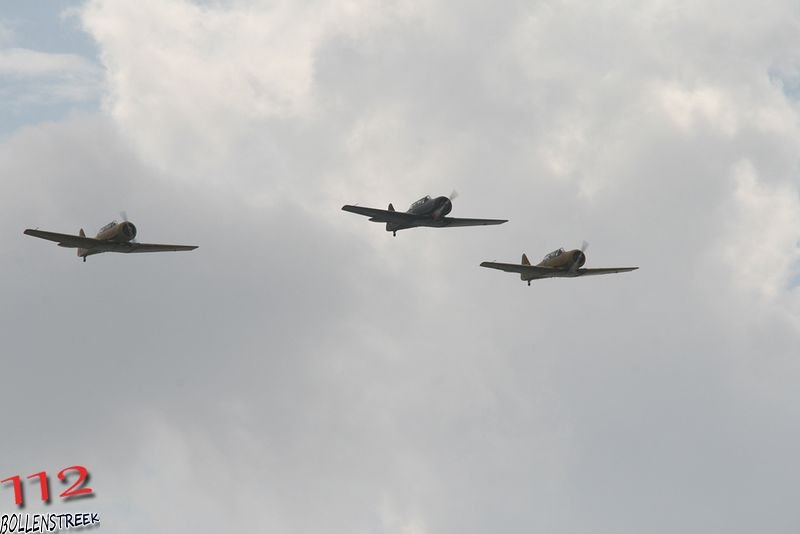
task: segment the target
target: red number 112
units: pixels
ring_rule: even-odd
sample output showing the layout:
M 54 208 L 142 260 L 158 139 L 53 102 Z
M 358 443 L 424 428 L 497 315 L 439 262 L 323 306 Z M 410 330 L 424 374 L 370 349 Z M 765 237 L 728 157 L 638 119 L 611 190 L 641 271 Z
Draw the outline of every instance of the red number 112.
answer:
M 76 465 L 65 468 L 58 472 L 57 477 L 65 483 L 67 483 L 68 473 L 72 471 L 77 472 L 78 478 L 65 490 L 58 495 L 61 499 L 67 499 L 93 493 L 93 489 L 84 485 L 88 482 L 89 473 L 87 469 L 82 466 Z M 40 487 L 40 492 L 41 500 L 46 503 L 50 502 L 49 485 L 49 480 L 45 471 L 29 475 L 27 479 L 37 479 Z M 8 482 L 13 482 L 15 501 L 16 506 L 22 506 L 24 501 L 23 496 L 22 480 L 18 474 L 0 481 L 0 485 L 4 484 Z

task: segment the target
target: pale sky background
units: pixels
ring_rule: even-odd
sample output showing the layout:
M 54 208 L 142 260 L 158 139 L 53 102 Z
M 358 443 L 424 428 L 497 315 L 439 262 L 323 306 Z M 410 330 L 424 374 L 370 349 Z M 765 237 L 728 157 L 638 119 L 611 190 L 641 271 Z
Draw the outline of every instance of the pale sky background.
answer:
M 798 533 L 800 520 L 800 5 L 795 0 L 459 1 L 102 0 L 49 2 L 16 0 L 0 3 L 0 388 L 5 404 L 0 452 L 0 477 L 50 471 L 78 463 L 89 467 L 96 499 L 42 506 L 29 486 L 27 511 L 100 512 L 106 533 L 250 532 L 335 534 L 606 533 Z M 502 227 L 402 231 L 395 238 L 364 218 L 339 211 L 344 203 L 405 206 L 424 194 L 446 194 L 459 190 L 452 216 L 510 218 Z M 84 265 L 73 251 L 22 235 L 24 228 L 93 233 L 125 209 L 143 241 L 200 244 L 194 253 L 92 256 Z M 576 247 L 589 240 L 587 266 L 639 265 L 634 273 L 574 280 L 545 280 L 528 287 L 515 276 L 478 267 L 483 260 L 517 261 L 523 251 L 535 259 L 558 247 Z M 14 512 L 10 488 L 1 488 L 0 513 Z

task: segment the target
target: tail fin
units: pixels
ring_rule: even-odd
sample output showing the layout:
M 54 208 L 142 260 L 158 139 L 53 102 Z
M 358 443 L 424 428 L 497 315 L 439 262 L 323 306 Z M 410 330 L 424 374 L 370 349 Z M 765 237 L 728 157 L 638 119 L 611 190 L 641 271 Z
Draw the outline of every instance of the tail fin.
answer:
M 531 264 L 528 258 L 525 253 L 524 254 L 523 252 L 521 261 L 522 265 L 531 265 Z
M 82 257 L 84 262 L 86 261 L 86 249 L 82 248 L 77 248 L 77 255 L 78 257 Z M 78 234 L 82 237 L 86 237 L 85 231 L 81 228 Z
M 389 203 L 388 207 L 388 211 L 390 211 L 394 212 L 395 210 L 395 209 L 392 204 L 393 203 Z

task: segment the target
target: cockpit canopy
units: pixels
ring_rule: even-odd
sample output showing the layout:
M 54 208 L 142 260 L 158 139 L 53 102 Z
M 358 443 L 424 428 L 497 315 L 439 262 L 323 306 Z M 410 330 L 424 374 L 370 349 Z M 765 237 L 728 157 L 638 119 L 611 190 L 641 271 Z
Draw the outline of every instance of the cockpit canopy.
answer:
M 409 209 L 410 210 L 422 205 L 431 200 L 431 196 L 427 195 L 422 198 L 412 203 Z
M 102 232 L 111 228 L 117 225 L 117 223 L 116 221 L 112 221 L 104 226 L 98 231 L 101 232 Z
M 544 257 L 544 260 L 548 260 L 559 256 L 565 252 L 564 248 L 560 248 L 556 250 L 552 252 L 551 252 Z

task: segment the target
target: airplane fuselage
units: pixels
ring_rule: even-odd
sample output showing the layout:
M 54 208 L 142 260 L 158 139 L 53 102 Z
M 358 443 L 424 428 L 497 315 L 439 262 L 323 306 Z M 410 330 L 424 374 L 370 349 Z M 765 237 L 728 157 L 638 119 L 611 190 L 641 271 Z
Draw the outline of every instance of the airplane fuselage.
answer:
M 576 277 L 580 275 L 578 269 L 584 265 L 586 261 L 586 256 L 584 252 L 578 249 L 567 251 L 563 249 L 559 249 L 547 255 L 540 263 L 535 266 L 548 268 L 556 270 L 550 275 L 553 277 Z M 520 273 L 521 280 L 526 281 L 534 280 L 540 276 L 532 273 Z M 524 257 L 523 263 L 527 262 L 527 257 Z
M 584 265 L 586 260 L 585 253 L 577 249 L 566 251 L 560 249 L 553 253 L 547 255 L 537 266 L 569 270 L 574 270 Z
M 434 198 L 426 196 L 413 203 L 406 212 L 416 216 L 429 218 L 435 221 L 444 217 L 452 211 L 452 202 L 448 197 L 442 196 Z M 387 231 L 395 232 L 402 229 L 411 228 L 411 226 L 388 222 L 385 227 Z
M 120 223 L 113 221 L 100 229 L 94 239 L 112 242 L 128 242 L 135 238 L 137 231 L 135 225 L 128 221 Z M 78 257 L 86 258 L 87 256 L 106 252 L 101 248 L 91 248 L 93 249 L 78 248 L 77 253 Z M 82 228 L 80 234 L 84 235 Z
M 137 231 L 135 225 L 127 220 L 122 223 L 119 223 L 113 221 L 100 229 L 94 239 L 121 242 L 126 242 L 135 238 Z
M 442 196 L 434 198 L 426 196 L 412 204 L 407 211 L 407 213 L 422 216 L 429 216 L 433 218 L 439 218 L 449 214 L 452 209 L 452 202 L 448 197 Z

